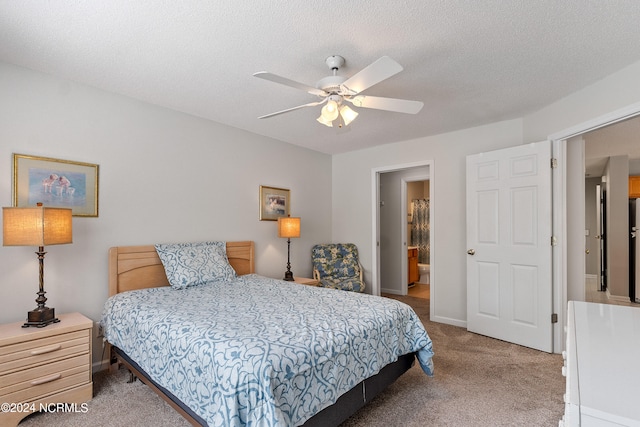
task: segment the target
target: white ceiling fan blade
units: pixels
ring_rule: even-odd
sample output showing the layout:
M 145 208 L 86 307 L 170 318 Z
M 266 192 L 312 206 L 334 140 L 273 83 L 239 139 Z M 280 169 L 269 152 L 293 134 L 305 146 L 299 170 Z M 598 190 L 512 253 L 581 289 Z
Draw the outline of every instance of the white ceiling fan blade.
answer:
M 324 91 L 296 81 L 264 71 L 252 74 L 253 76 L 281 84 L 298 89 L 302 90 L 311 94 L 321 96 L 326 96 L 329 94 Z
M 423 102 L 418 101 L 390 98 L 360 95 L 349 99 L 345 98 L 355 106 L 360 107 L 405 113 L 412 114 L 417 114 L 423 107 Z
M 365 68 L 345 81 L 342 86 L 348 88 L 353 94 L 357 94 L 378 83 L 398 73 L 403 70 L 403 67 L 395 61 L 387 56 L 383 56 L 376 61 Z
M 260 119 L 268 118 L 285 113 L 299 109 L 303 108 L 308 107 L 316 106 L 322 104 L 327 101 L 327 97 L 323 100 L 309 103 L 290 108 L 276 112 L 265 115 L 258 117 Z

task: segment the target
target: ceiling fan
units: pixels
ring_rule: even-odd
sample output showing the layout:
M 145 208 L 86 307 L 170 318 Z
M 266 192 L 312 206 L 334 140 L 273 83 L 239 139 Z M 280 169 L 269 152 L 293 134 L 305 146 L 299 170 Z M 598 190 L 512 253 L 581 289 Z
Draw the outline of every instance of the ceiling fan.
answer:
M 388 56 L 384 56 L 349 78 L 336 75 L 339 68 L 344 65 L 345 61 L 343 57 L 336 55 L 327 57 L 325 61 L 333 74 L 318 81 L 314 87 L 264 71 L 252 74 L 256 77 L 305 91 L 310 94 L 318 96 L 321 100 L 312 102 L 261 116 L 259 119 L 268 118 L 285 113 L 307 107 L 312 107 L 325 104 L 321 110 L 321 114 L 317 121 L 329 127 L 333 127 L 334 121 L 338 121 L 337 126 L 349 125 L 359 114 L 345 103 L 349 103 L 356 107 L 368 108 L 382 110 L 412 114 L 418 113 L 423 107 L 423 102 L 410 100 L 370 96 L 360 94 L 365 90 L 403 70 L 402 66 Z

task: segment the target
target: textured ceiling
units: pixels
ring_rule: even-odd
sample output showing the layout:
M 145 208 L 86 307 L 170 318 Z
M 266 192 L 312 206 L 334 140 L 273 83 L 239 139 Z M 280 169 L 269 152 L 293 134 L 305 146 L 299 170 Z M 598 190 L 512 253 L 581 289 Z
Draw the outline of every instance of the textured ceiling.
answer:
M 640 59 L 640 1 L 629 0 L 444 1 L 440 0 L 302 1 L 201 0 L 181 1 L 73 1 L 9 0 L 0 2 L 0 60 L 201 117 L 325 153 L 338 153 L 465 128 L 529 114 Z M 359 108 L 360 116 L 348 127 L 338 131 L 315 122 L 320 107 L 306 108 L 260 121 L 259 116 L 317 100 L 310 94 L 251 76 L 258 71 L 268 71 L 312 86 L 330 73 L 323 60 L 334 53 L 346 57 L 346 65 L 338 73 L 348 77 L 386 54 L 404 66 L 404 71 L 370 88 L 364 94 L 424 101 L 425 106 L 417 116 Z

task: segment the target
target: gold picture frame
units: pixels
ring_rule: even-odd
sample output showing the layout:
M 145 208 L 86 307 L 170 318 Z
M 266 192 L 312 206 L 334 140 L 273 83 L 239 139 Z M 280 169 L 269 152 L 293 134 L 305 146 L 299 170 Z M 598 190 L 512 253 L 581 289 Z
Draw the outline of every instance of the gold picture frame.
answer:
M 98 190 L 99 166 L 94 164 L 51 158 L 19 154 L 13 154 L 13 207 L 35 207 L 39 202 L 48 207 L 71 208 L 73 216 L 86 217 L 98 217 Z
M 289 215 L 290 211 L 290 190 L 286 189 L 266 186 L 261 185 L 259 192 L 259 217 L 261 221 L 276 221 L 280 217 L 285 217 Z

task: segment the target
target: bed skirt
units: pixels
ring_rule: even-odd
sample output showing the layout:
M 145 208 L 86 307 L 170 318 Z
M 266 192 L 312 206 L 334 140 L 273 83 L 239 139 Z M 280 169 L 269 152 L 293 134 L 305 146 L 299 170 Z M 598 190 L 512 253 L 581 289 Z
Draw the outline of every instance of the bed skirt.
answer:
M 318 427 L 337 426 L 351 416 L 413 366 L 415 362 L 415 353 L 410 353 L 399 357 L 397 361 L 386 366 L 377 374 L 364 380 L 343 395 L 332 405 L 322 410 L 304 423 L 304 427 Z M 189 421 L 192 425 L 207 426 L 206 422 L 192 410 L 169 391 L 157 383 L 119 348 L 112 346 L 112 363 L 120 362 L 126 367 L 137 377 L 146 384 Z

